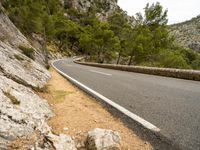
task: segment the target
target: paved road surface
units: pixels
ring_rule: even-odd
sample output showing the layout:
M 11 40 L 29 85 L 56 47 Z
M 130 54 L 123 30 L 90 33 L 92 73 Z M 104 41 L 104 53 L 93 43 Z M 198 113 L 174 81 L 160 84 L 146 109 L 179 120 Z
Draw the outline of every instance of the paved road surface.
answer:
M 153 124 L 161 129 L 161 133 L 177 143 L 185 150 L 200 150 L 200 82 L 180 79 L 135 73 L 114 70 L 80 65 L 73 63 L 71 58 L 65 60 L 61 60 L 54 63 L 55 67 L 73 78 L 106 97 L 110 99 Z

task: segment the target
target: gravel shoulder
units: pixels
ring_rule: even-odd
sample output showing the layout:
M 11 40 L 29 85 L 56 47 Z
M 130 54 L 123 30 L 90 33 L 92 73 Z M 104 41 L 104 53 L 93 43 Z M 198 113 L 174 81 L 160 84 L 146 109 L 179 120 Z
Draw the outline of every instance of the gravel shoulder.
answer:
M 52 77 L 47 86 L 48 92 L 44 93 L 39 93 L 39 95 L 47 99 L 53 110 L 56 115 L 49 121 L 49 125 L 53 128 L 53 132 L 57 134 L 64 133 L 71 136 L 75 136 L 81 133 L 87 132 L 96 128 L 110 129 L 114 131 L 118 131 L 120 133 L 122 140 L 121 144 L 123 150 L 149 150 L 153 148 L 149 143 L 142 140 L 131 130 L 126 127 L 119 119 L 114 117 L 99 103 L 94 99 L 83 92 L 73 85 L 59 74 L 53 69 L 50 70 Z

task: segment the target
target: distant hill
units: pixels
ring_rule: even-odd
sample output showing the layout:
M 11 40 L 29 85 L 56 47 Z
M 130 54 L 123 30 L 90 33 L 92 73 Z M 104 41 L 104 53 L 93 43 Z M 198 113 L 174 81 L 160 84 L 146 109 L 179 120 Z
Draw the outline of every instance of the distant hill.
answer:
M 200 52 L 200 15 L 196 17 L 191 19 L 191 20 L 176 24 L 172 25 L 171 26 L 171 30 L 173 34 L 176 38 L 178 43 L 182 45 L 183 46 L 188 47 L 199 52 Z

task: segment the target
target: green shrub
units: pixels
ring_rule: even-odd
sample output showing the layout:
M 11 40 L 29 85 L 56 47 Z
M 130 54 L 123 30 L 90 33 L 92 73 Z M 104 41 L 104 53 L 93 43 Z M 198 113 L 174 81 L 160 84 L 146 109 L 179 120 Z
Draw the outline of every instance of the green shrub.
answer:
M 197 59 L 193 61 L 191 65 L 193 69 L 200 70 L 200 56 L 198 57 L 197 58 Z
M 34 60 L 35 58 L 35 53 L 33 48 L 29 48 L 25 46 L 21 45 L 18 47 L 18 48 L 22 50 L 23 54 L 30 58 Z
M 17 60 L 22 61 L 25 59 L 19 55 L 17 55 L 15 54 L 14 56 Z
M 162 66 L 166 68 L 170 68 L 185 69 L 191 69 L 190 65 L 188 65 L 187 61 L 184 57 L 184 56 L 179 53 L 178 53 L 174 51 L 166 50 L 160 54 L 160 57 L 159 62 L 161 65 Z

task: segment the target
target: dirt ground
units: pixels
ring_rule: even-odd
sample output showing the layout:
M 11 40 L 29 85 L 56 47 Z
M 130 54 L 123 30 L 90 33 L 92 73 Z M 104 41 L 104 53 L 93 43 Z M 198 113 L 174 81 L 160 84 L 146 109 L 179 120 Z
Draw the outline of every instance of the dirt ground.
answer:
M 54 132 L 58 134 L 63 133 L 73 136 L 77 134 L 82 132 L 86 132 L 92 130 L 96 128 L 110 129 L 119 132 L 122 139 L 121 140 L 122 150 L 148 150 L 152 149 L 151 145 L 147 142 L 143 141 L 136 135 L 135 136 L 134 131 L 129 129 L 118 119 L 114 117 L 93 98 L 89 96 L 80 90 L 65 79 L 53 69 L 51 69 L 52 78 L 47 85 L 48 89 L 48 93 L 40 93 L 40 95 L 47 99 L 53 110 L 56 115 L 49 121 L 49 125 L 52 127 Z

